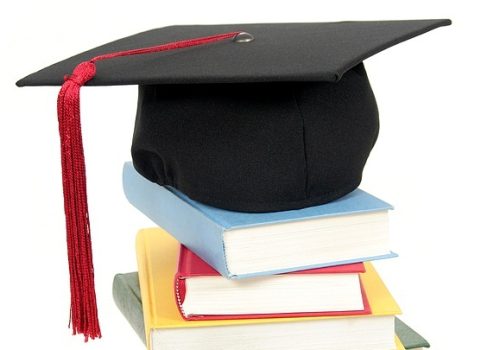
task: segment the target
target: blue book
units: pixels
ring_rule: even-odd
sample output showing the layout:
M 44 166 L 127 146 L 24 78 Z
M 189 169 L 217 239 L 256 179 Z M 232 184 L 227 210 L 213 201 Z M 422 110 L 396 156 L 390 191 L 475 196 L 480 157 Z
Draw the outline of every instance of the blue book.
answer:
M 222 275 L 228 278 L 243 278 L 275 274 L 385 258 L 396 256 L 389 248 L 388 210 L 393 208 L 389 204 L 359 189 L 335 201 L 322 205 L 295 210 L 263 213 L 249 213 L 229 211 L 209 206 L 192 200 L 174 188 L 160 186 L 146 179 L 136 171 L 131 162 L 126 162 L 123 169 L 123 185 L 126 196 L 130 203 L 166 231 L 208 263 Z

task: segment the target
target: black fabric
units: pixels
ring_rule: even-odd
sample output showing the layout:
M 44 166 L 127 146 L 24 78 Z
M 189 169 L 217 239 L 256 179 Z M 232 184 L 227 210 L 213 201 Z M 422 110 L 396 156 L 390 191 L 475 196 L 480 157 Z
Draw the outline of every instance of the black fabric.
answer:
M 364 68 L 361 64 L 346 73 L 342 80 L 337 83 L 316 82 L 173 85 L 140 86 L 138 109 L 132 148 L 133 165 L 143 176 L 161 185 L 176 187 L 193 199 L 207 204 L 232 210 L 257 212 L 294 209 L 328 202 L 348 193 L 359 185 L 364 165 L 378 135 L 378 114 L 375 100 Z
M 367 58 L 387 48 L 436 28 L 451 24 L 447 19 L 430 20 L 342 22 L 332 23 L 294 23 L 170 26 L 145 32 L 112 42 L 62 61 L 18 81 L 18 86 L 61 85 L 66 74 L 70 74 L 78 63 L 101 54 L 162 44 L 168 42 L 234 31 L 245 31 L 250 33 L 256 38 L 252 43 L 234 43 L 229 40 L 223 42 L 185 49 L 159 53 L 118 58 L 97 62 L 97 75 L 87 85 L 166 84 L 181 84 L 235 82 L 328 81 L 338 81 L 345 72 Z
M 230 40 L 178 50 L 117 58 L 96 62 L 97 74 L 87 85 L 139 84 L 139 102 L 132 147 L 133 166 L 145 177 L 164 186 L 173 186 L 200 202 L 232 210 L 256 212 L 286 210 L 321 204 L 338 198 L 355 189 L 361 181 L 363 168 L 377 137 L 379 125 L 377 106 L 361 61 L 385 49 L 431 30 L 451 23 L 448 19 L 428 20 L 321 23 L 300 23 L 174 26 L 156 29 L 121 39 L 67 59 L 17 81 L 18 86 L 60 85 L 65 75 L 71 73 L 76 65 L 100 54 L 139 48 L 227 32 L 244 31 L 251 33 L 256 40 L 248 43 L 236 43 Z

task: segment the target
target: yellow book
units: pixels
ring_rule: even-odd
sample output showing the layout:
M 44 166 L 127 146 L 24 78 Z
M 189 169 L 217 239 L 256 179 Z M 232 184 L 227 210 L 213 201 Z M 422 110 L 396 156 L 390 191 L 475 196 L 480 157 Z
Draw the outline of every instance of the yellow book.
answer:
M 405 350 L 405 349 L 399 338 L 396 335 L 395 339 L 396 345 L 396 349 L 399 350 Z
M 175 299 L 174 283 L 178 260 L 179 244 L 174 238 L 161 229 L 153 228 L 139 231 L 136 242 L 139 277 L 143 307 L 147 345 L 149 350 L 175 349 L 179 350 L 202 349 L 206 350 L 235 349 L 324 349 L 333 348 L 329 341 L 343 342 L 348 345 L 344 348 L 396 350 L 394 338 L 394 315 L 400 313 L 400 309 L 371 264 L 365 263 L 366 271 L 361 277 L 372 311 L 371 315 L 356 316 L 276 318 L 235 320 L 186 321 L 180 316 Z M 371 333 L 376 334 L 375 338 L 380 347 L 375 347 L 369 344 L 363 348 L 363 343 Z M 369 326 L 374 332 L 366 332 Z

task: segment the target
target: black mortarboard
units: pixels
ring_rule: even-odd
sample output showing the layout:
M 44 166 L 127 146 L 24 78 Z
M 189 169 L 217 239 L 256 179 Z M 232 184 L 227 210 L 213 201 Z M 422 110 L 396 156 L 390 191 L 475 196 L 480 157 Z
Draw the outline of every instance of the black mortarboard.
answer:
M 139 85 L 139 100 L 132 150 L 133 165 L 145 177 L 162 185 L 176 187 L 194 200 L 231 210 L 259 212 L 294 209 L 328 202 L 349 193 L 359 185 L 364 165 L 377 138 L 379 125 L 377 106 L 362 61 L 387 48 L 436 28 L 451 24 L 447 19 L 434 20 L 216 25 L 172 26 L 145 32 L 119 40 L 69 58 L 21 79 L 17 86 L 62 85 L 58 109 L 60 126 L 72 293 L 73 330 L 94 337 L 100 335 L 98 326 L 73 314 L 81 312 L 96 318 L 96 310 L 81 300 L 93 295 L 93 290 L 81 292 L 80 284 L 93 284 L 93 278 L 85 188 L 85 172 L 79 124 L 79 89 L 81 85 Z M 90 261 L 80 262 L 80 250 L 86 251 Z M 85 275 L 73 273 L 84 269 Z

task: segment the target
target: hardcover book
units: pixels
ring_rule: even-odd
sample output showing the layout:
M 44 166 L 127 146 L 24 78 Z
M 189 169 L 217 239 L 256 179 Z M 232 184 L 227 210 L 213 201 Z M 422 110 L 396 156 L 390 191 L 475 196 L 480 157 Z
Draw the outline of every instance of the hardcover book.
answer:
M 212 207 L 193 201 L 177 190 L 160 186 L 142 177 L 133 167 L 131 163 L 125 163 L 123 173 L 123 187 L 129 202 L 209 264 L 222 275 L 229 278 L 242 278 L 276 274 L 370 260 L 394 256 L 389 247 L 388 210 L 392 208 L 389 204 L 359 189 L 335 201 L 323 205 L 296 210 L 264 213 L 247 213 L 230 211 Z
M 114 301 L 120 311 L 144 344 L 146 344 L 145 330 L 144 325 L 144 319 L 138 273 L 136 272 L 122 273 L 115 275 L 112 288 Z M 430 347 L 429 343 L 418 333 L 411 328 L 397 317 L 395 318 L 395 332 L 401 344 L 401 349 L 412 350 L 417 350 Z
M 431 347 L 427 340 L 400 319 L 396 317 L 395 321 L 395 325 L 396 333 L 406 349 L 420 350 L 421 349 Z
M 175 283 L 176 300 L 180 311 L 184 318 L 192 320 L 281 317 L 340 315 L 351 315 L 370 314 L 370 309 L 358 274 L 364 273 L 365 269 L 363 263 L 336 266 L 269 276 L 257 277 L 252 279 L 230 280 L 223 277 L 214 269 L 186 247 L 181 245 Z
M 222 320 L 187 321 L 181 315 L 177 307 L 174 285 L 180 248 L 179 243 L 160 229 L 145 229 L 138 233 L 136 243 L 140 285 L 143 305 L 146 340 L 149 349 L 158 350 L 162 349 L 195 350 L 202 348 L 206 350 L 235 349 L 284 349 L 309 350 L 331 348 L 351 348 L 361 350 L 396 349 L 394 334 L 394 317 L 401 311 L 370 263 L 365 264 L 366 272 L 360 275 L 372 311 L 371 315 L 273 318 Z

